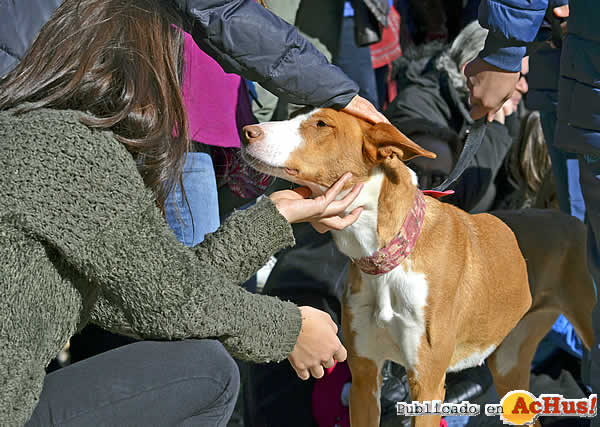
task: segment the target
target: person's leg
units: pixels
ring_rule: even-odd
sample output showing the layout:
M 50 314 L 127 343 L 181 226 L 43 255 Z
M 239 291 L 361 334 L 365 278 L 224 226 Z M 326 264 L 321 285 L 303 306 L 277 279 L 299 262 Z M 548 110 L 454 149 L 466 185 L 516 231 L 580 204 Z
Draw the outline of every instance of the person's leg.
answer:
M 588 267 L 594 280 L 597 292 L 598 288 L 596 284 L 600 283 L 600 156 L 582 155 L 579 158 L 581 187 L 586 207 L 586 216 L 588 227 L 587 255 Z M 594 393 L 600 392 L 600 305 L 597 303 L 592 313 L 592 323 L 594 331 L 594 345 L 591 350 L 591 360 L 589 368 L 589 378 L 588 383 Z M 594 425 L 600 425 L 600 418 L 596 417 Z
M 359 85 L 359 95 L 367 99 L 378 109 L 379 103 L 375 74 L 372 65 L 371 52 L 369 47 L 357 47 L 354 35 L 354 17 L 345 17 L 343 21 L 340 39 L 339 51 L 332 62 L 339 67 L 353 80 Z
M 388 75 L 390 71 L 391 66 L 385 64 L 384 66 L 374 69 L 376 86 L 377 92 L 378 105 L 383 109 L 386 105 L 387 98 L 388 94 Z
M 234 407 L 239 389 L 239 372 L 235 362 L 219 342 L 212 340 L 188 340 L 184 341 L 162 342 L 145 341 L 118 348 L 64 368 L 46 376 L 39 403 L 26 427 L 57 425 L 66 427 L 103 426 L 226 426 Z
M 296 16 L 296 20 L 295 24 L 303 36 L 307 38 L 313 45 L 331 61 L 335 59 L 338 53 L 338 49 L 343 16 L 343 0 L 331 0 L 325 2 L 321 0 L 302 0 Z
M 259 122 L 263 122 L 277 119 L 274 115 L 276 111 L 279 98 L 275 95 L 263 88 L 260 84 L 256 83 L 255 87 L 258 103 L 254 99 L 252 102 L 252 111 L 254 115 Z M 268 10 L 280 17 L 293 26 L 295 24 L 297 11 L 300 6 L 301 0 L 266 0 L 265 3 Z
M 213 232 L 220 226 L 217 187 L 213 163 L 209 154 L 201 152 L 189 152 L 186 158 L 183 174 L 183 181 L 187 199 L 187 204 L 178 185 L 165 201 L 165 212 L 166 220 L 180 242 L 188 246 L 194 246 L 202 242 L 205 234 Z
M 329 233 L 320 235 L 308 224 L 293 224 L 296 247 L 284 250 L 277 255 L 277 261 L 263 289 L 263 293 L 293 302 L 299 306 L 308 305 L 327 312 L 337 324 L 341 325 L 341 298 L 348 262 L 347 257 L 338 251 Z M 245 401 L 245 427 L 311 427 L 317 425 L 312 414 L 312 396 L 314 379 L 304 381 L 299 379 L 288 362 L 246 365 L 246 376 L 242 387 Z
M 338 52 L 343 15 L 344 0 L 331 0 L 327 1 L 315 0 L 302 0 L 296 14 L 295 24 L 301 34 L 310 42 L 332 63 Z M 282 99 L 272 120 L 285 120 L 296 111 L 305 107 L 304 105 L 289 103 L 286 100 Z
M 332 0 L 325 2 L 318 0 L 267 0 L 266 4 L 268 9 L 289 23 L 296 26 L 302 35 L 308 40 L 330 61 L 337 51 L 343 8 L 343 0 Z M 261 105 L 253 101 L 252 105 L 253 113 L 259 122 L 274 120 L 285 120 L 293 112 L 303 107 L 295 104 L 288 104 L 287 100 L 276 97 L 256 83 L 257 98 Z
M 579 180 L 579 165 L 577 157 L 574 153 L 568 153 L 557 147 L 554 142 L 554 136 L 557 118 L 556 112 L 540 112 L 541 123 L 544 136 L 552 162 L 552 166 L 560 209 L 564 212 L 576 217 L 583 221 L 585 220 L 585 206 Z
M 579 180 L 579 164 L 575 154 L 566 152 L 556 146 L 554 142 L 554 136 L 557 119 L 557 112 L 540 112 L 540 119 L 545 141 L 551 158 L 555 184 L 560 210 L 583 221 L 585 216 L 585 206 Z M 540 343 L 532 363 L 534 367 L 539 365 L 554 354 L 560 348 L 581 359 L 583 347 L 570 322 L 561 314 L 554 324 L 552 329 Z

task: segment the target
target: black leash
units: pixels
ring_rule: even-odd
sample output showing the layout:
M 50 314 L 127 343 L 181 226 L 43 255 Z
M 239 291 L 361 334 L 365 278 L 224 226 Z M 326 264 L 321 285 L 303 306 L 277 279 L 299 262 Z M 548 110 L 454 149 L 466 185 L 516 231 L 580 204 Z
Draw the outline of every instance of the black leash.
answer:
M 464 146 L 456 165 L 449 175 L 442 184 L 433 189 L 435 191 L 444 191 L 461 176 L 464 171 L 471 162 L 475 154 L 479 149 L 485 134 L 487 123 L 487 115 L 486 115 L 472 124 Z

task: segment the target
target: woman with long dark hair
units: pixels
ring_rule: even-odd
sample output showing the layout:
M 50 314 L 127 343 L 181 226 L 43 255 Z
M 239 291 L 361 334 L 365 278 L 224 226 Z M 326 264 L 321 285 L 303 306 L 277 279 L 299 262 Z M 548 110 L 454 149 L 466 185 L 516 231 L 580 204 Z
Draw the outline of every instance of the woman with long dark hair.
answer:
M 0 425 L 225 425 L 233 408 L 239 384 L 237 368 L 225 349 L 240 358 L 258 362 L 288 359 L 300 378 L 318 377 L 337 360 L 345 360 L 345 350 L 337 338 L 335 325 L 326 313 L 264 296 L 251 294 L 238 286 L 266 262 L 273 253 L 294 243 L 290 223 L 308 221 L 339 229 L 356 221 L 361 209 L 339 218 L 361 189 L 357 186 L 338 202 L 335 197 L 347 186 L 348 175 L 324 195 L 311 200 L 307 189 L 277 192 L 244 211 L 237 212 L 219 229 L 193 250 L 178 243 L 162 216 L 165 197 L 181 179 L 181 168 L 189 145 L 186 117 L 180 93 L 183 37 L 181 30 L 189 25 L 167 0 L 66 0 L 44 27 L 21 63 L 0 81 L 0 259 Z M 110 330 L 148 340 L 102 354 L 45 376 L 44 369 L 72 335 L 90 321 Z

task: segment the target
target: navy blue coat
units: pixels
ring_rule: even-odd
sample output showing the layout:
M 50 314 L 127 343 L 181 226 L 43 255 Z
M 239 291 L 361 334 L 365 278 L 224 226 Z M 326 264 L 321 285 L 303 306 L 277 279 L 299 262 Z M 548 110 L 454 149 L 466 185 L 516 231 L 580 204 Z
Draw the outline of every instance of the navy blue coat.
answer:
M 548 43 L 540 43 L 529 55 L 529 73 L 527 77 L 529 89 L 526 100 L 528 109 L 537 110 L 543 112 L 556 112 L 558 100 L 558 87 L 560 75 L 560 63 L 561 49 L 552 46 Z M 552 39 L 552 33 L 551 24 L 545 20 L 540 31 L 540 39 L 544 40 L 548 40 Z M 568 4 L 568 0 L 550 0 L 549 8 L 553 8 Z
M 324 56 L 293 27 L 252 0 L 174 0 L 180 11 L 195 20 L 191 34 L 202 49 L 218 61 L 225 71 L 238 74 L 257 82 L 275 94 L 295 103 L 326 107 L 345 107 L 358 92 L 358 86 L 338 68 L 330 64 Z M 52 12 L 62 0 L 9 0 L 0 3 L 0 76 L 4 74 L 18 62 Z
M 600 5 L 597 0 L 570 0 L 570 15 L 567 26 L 567 35 L 563 42 L 563 50 L 561 60 L 561 77 L 559 87 L 560 96 L 558 114 L 558 122 L 556 138 L 557 145 L 568 151 L 599 156 L 600 152 Z

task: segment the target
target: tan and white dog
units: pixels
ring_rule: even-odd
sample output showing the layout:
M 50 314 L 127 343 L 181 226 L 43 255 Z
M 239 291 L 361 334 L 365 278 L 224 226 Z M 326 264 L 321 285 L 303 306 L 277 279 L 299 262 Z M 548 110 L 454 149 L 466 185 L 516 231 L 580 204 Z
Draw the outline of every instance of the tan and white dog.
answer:
M 500 397 L 512 389 L 528 389 L 530 364 L 538 343 L 561 312 L 569 319 L 588 348 L 592 344 L 591 313 L 595 299 L 593 286 L 585 265 L 585 229 L 579 221 L 556 212 L 538 210 L 471 215 L 457 208 L 426 196 L 418 190 L 416 176 L 403 162 L 415 156 L 435 157 L 387 123 L 373 125 L 345 113 L 329 109 L 318 109 L 283 122 L 271 122 L 245 127 L 244 158 L 258 170 L 311 188 L 314 194 L 322 193 L 348 171 L 354 174 L 348 188 L 360 181 L 366 184 L 348 212 L 362 205 L 364 210 L 356 222 L 342 231 L 332 232 L 339 249 L 353 260 L 343 299 L 343 333 L 353 380 L 350 395 L 351 424 L 355 427 L 378 426 L 380 415 L 379 399 L 382 363 L 388 358 L 407 368 L 412 401 L 444 400 L 446 373 L 478 365 L 487 358 Z M 413 417 L 413 426 L 439 426 L 440 416 Z

